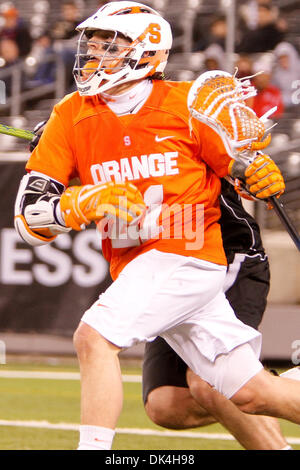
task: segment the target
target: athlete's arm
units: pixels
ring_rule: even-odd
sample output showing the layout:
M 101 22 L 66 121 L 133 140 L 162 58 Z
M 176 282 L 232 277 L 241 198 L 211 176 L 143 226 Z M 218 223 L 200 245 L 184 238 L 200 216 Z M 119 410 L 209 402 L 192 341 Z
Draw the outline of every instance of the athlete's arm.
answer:
M 71 229 L 66 225 L 60 209 L 60 198 L 72 178 L 76 176 L 75 160 L 72 143 L 74 139 L 72 129 L 73 123 L 71 114 L 69 119 L 63 119 L 62 115 L 67 113 L 61 109 L 61 104 L 55 106 L 48 120 L 38 124 L 34 130 L 35 136 L 30 145 L 31 154 L 26 166 L 27 173 L 21 180 L 15 204 L 15 228 L 22 238 L 31 245 L 37 246 L 52 242 L 58 234 L 67 232 Z
M 203 123 L 193 119 L 192 123 L 198 137 L 200 148 L 199 158 L 203 160 L 220 178 L 228 175 L 228 168 L 230 163 L 232 159 L 228 154 L 221 138 L 218 134 L 207 125 Z

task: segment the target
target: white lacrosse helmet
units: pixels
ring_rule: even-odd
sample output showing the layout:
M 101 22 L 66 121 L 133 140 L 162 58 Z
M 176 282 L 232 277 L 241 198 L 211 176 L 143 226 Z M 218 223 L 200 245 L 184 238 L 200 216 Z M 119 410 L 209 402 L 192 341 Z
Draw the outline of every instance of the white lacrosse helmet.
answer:
M 172 42 L 172 33 L 169 23 L 157 12 L 151 8 L 140 3 L 128 1 L 120 1 L 106 4 L 93 15 L 81 23 L 76 29 L 81 32 L 79 40 L 73 72 L 79 94 L 83 96 L 92 96 L 110 89 L 121 84 L 153 75 L 157 72 L 164 72 Z M 93 55 L 89 50 L 89 40 L 95 31 L 101 31 L 112 33 L 112 38 L 106 44 L 104 39 L 96 42 L 102 45 L 103 51 Z M 116 42 L 117 37 L 126 38 L 130 44 L 119 46 Z

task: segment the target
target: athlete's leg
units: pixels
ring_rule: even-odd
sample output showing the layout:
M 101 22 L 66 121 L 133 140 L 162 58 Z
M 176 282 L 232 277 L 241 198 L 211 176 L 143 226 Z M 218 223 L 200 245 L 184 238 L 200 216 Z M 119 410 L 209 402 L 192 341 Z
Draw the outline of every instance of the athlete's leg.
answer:
M 172 429 L 183 429 L 197 427 L 209 424 L 216 421 L 205 409 L 201 407 L 191 395 L 189 391 L 186 379 L 186 374 L 187 366 L 163 338 L 157 337 L 154 341 L 147 343 L 145 347 L 143 361 L 143 398 L 146 412 L 152 421 L 161 426 Z
M 143 395 L 146 411 L 151 420 L 161 426 L 172 429 L 183 429 L 199 427 L 211 424 L 218 421 L 230 432 L 246 450 L 280 450 L 288 445 L 282 435 L 277 421 L 270 417 L 256 416 L 251 416 L 242 412 L 230 401 L 189 370 L 188 375 L 188 382 L 192 382 L 192 386 L 198 390 L 195 398 L 191 395 L 186 378 L 187 366 L 182 360 L 162 338 L 158 338 L 153 342 L 146 344 L 143 365 Z
M 193 397 L 187 387 L 166 386 L 162 386 L 151 391 L 148 396 L 145 405 L 145 410 L 150 419 L 156 424 L 169 429 L 186 429 L 204 426 L 216 422 L 216 420 L 213 416 L 209 415 L 208 411 L 201 407 Z
M 300 424 L 300 381 L 283 377 L 277 377 L 263 370 L 251 379 L 251 380 L 232 396 L 232 401 L 243 411 L 247 413 L 258 414 L 263 414 L 285 419 L 295 423 Z
M 104 338 L 95 330 L 85 323 L 80 324 L 74 336 L 74 345 L 77 352 L 80 367 L 81 383 L 81 425 L 89 425 L 102 426 L 106 428 L 114 429 L 122 408 L 122 381 L 118 356 L 119 348 L 115 346 Z
M 243 412 L 231 401 L 226 398 L 190 370 L 188 368 L 187 377 L 187 381 L 190 387 L 189 389 L 198 400 L 213 417 L 228 430 L 245 449 L 250 450 L 280 450 L 289 447 L 282 433 L 277 419 L 271 417 L 261 416 L 252 416 Z
M 243 411 L 250 414 L 266 415 L 286 419 L 295 423 L 300 424 L 300 381 L 282 377 L 277 377 L 264 370 L 250 344 L 246 343 L 235 348 L 228 353 L 217 357 L 213 365 L 208 362 L 202 361 L 202 365 L 203 377 L 206 376 L 205 380 L 212 385 L 222 394 L 229 398 Z M 189 383 L 191 392 L 195 399 L 203 397 L 197 383 L 195 387 L 193 383 L 193 377 Z

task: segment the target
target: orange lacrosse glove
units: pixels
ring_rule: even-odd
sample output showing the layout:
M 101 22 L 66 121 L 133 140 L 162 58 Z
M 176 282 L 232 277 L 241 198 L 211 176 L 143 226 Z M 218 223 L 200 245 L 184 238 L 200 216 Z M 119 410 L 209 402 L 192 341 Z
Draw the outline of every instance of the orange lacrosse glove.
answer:
M 246 169 L 244 175 L 247 188 L 251 194 L 260 199 L 266 199 L 272 196 L 280 197 L 283 194 L 285 187 L 284 179 L 279 168 L 269 156 L 265 155 L 258 155 L 255 159 Z
M 132 184 L 128 183 L 114 183 L 110 182 L 104 184 L 76 186 L 69 187 L 62 195 L 60 201 L 60 208 L 65 221 L 66 226 L 78 231 L 83 229 L 93 221 L 97 222 L 108 216 L 117 217 L 128 223 L 137 217 L 141 216 L 145 208 L 145 204 L 141 194 L 137 188 Z

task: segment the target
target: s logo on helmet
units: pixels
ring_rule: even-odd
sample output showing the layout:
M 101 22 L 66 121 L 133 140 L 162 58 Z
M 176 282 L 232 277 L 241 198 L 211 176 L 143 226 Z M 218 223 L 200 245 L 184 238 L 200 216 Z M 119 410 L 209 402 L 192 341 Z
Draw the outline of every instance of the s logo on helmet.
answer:
M 161 28 L 159 24 L 151 23 L 149 26 L 149 31 L 150 35 L 149 37 L 149 41 L 154 44 L 158 44 L 161 40 L 161 34 L 160 32 Z

